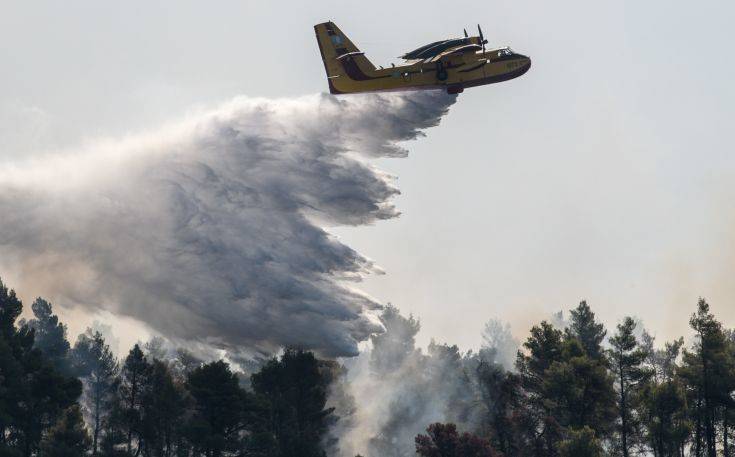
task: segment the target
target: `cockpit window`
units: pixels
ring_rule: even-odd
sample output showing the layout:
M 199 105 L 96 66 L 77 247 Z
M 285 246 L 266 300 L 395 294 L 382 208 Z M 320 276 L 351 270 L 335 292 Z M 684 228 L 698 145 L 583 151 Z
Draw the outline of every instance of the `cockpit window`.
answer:
M 498 51 L 498 57 L 509 56 L 511 56 L 513 53 L 511 49 L 510 48 L 506 48 Z

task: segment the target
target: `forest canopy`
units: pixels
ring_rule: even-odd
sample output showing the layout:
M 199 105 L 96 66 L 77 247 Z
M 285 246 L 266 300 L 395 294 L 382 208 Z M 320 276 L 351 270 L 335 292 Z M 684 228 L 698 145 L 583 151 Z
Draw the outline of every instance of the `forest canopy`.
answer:
M 201 360 L 184 348 L 163 348 L 160 341 L 135 345 L 118 358 L 100 332 L 88 328 L 72 344 L 51 303 L 40 298 L 31 304 L 33 319 L 20 319 L 23 305 L 15 293 L 0 281 L 0 456 L 81 456 L 232 457 L 415 456 L 435 457 L 558 456 L 734 456 L 735 388 L 735 333 L 718 321 L 704 299 L 700 299 L 688 321 L 695 336 L 687 347 L 683 338 L 658 345 L 633 317 L 623 317 L 615 328 L 607 330 L 584 300 L 571 310 L 568 320 L 555 319 L 535 324 L 519 348 L 508 327 L 495 320 L 487 324 L 483 348 L 463 353 L 456 346 L 432 343 L 425 352 L 414 345 L 420 322 L 389 305 L 380 314 L 385 332 L 373 335 L 363 371 L 353 359 L 324 360 L 306 348 L 287 348 L 246 372 L 225 360 Z M 379 411 L 380 420 L 367 427 L 365 410 Z M 375 393 L 372 406 L 366 404 L 365 395 Z

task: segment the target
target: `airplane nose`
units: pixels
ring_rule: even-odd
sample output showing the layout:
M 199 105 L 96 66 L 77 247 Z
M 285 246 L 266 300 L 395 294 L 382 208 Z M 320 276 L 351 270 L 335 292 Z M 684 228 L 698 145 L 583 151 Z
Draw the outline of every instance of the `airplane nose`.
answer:
M 523 55 L 519 55 L 523 60 L 523 67 L 525 70 L 526 72 L 531 66 L 531 58 L 528 56 Z
M 520 74 L 518 75 L 522 75 L 526 73 L 530 69 L 531 65 L 531 58 L 527 56 L 522 56 L 523 58 L 523 63 L 521 67 L 520 68 Z

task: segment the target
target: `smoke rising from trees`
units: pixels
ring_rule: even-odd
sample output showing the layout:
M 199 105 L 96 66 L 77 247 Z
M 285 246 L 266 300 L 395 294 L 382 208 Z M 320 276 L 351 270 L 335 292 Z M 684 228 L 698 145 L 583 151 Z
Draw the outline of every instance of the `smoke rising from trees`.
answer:
M 99 142 L 79 151 L 7 168 L 0 179 L 0 271 L 20 279 L 20 287 L 51 298 L 56 302 L 133 317 L 169 338 L 228 350 L 235 358 L 242 349 L 267 355 L 284 346 L 308 347 L 330 357 L 357 355 L 357 344 L 381 328 L 367 313 L 380 307 L 375 300 L 345 284 L 345 280 L 358 280 L 366 273 L 378 270 L 371 261 L 330 235 L 324 228 L 333 225 L 364 225 L 399 215 L 390 198 L 398 193 L 389 176 L 372 167 L 365 159 L 405 156 L 407 152 L 397 143 L 421 136 L 422 130 L 437 124 L 456 98 L 437 91 L 404 95 L 371 95 L 339 99 L 325 94 L 285 100 L 239 98 L 215 110 L 166 129 L 117 141 Z

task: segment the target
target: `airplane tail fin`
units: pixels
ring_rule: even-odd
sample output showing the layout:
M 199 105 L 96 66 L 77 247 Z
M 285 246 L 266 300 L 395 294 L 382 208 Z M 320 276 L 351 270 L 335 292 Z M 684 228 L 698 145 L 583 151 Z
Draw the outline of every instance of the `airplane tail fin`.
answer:
M 317 40 L 327 76 L 331 93 L 343 93 L 335 87 L 336 78 L 346 78 L 353 81 L 368 79 L 370 73 L 377 69 L 338 27 L 332 21 L 314 25 Z

